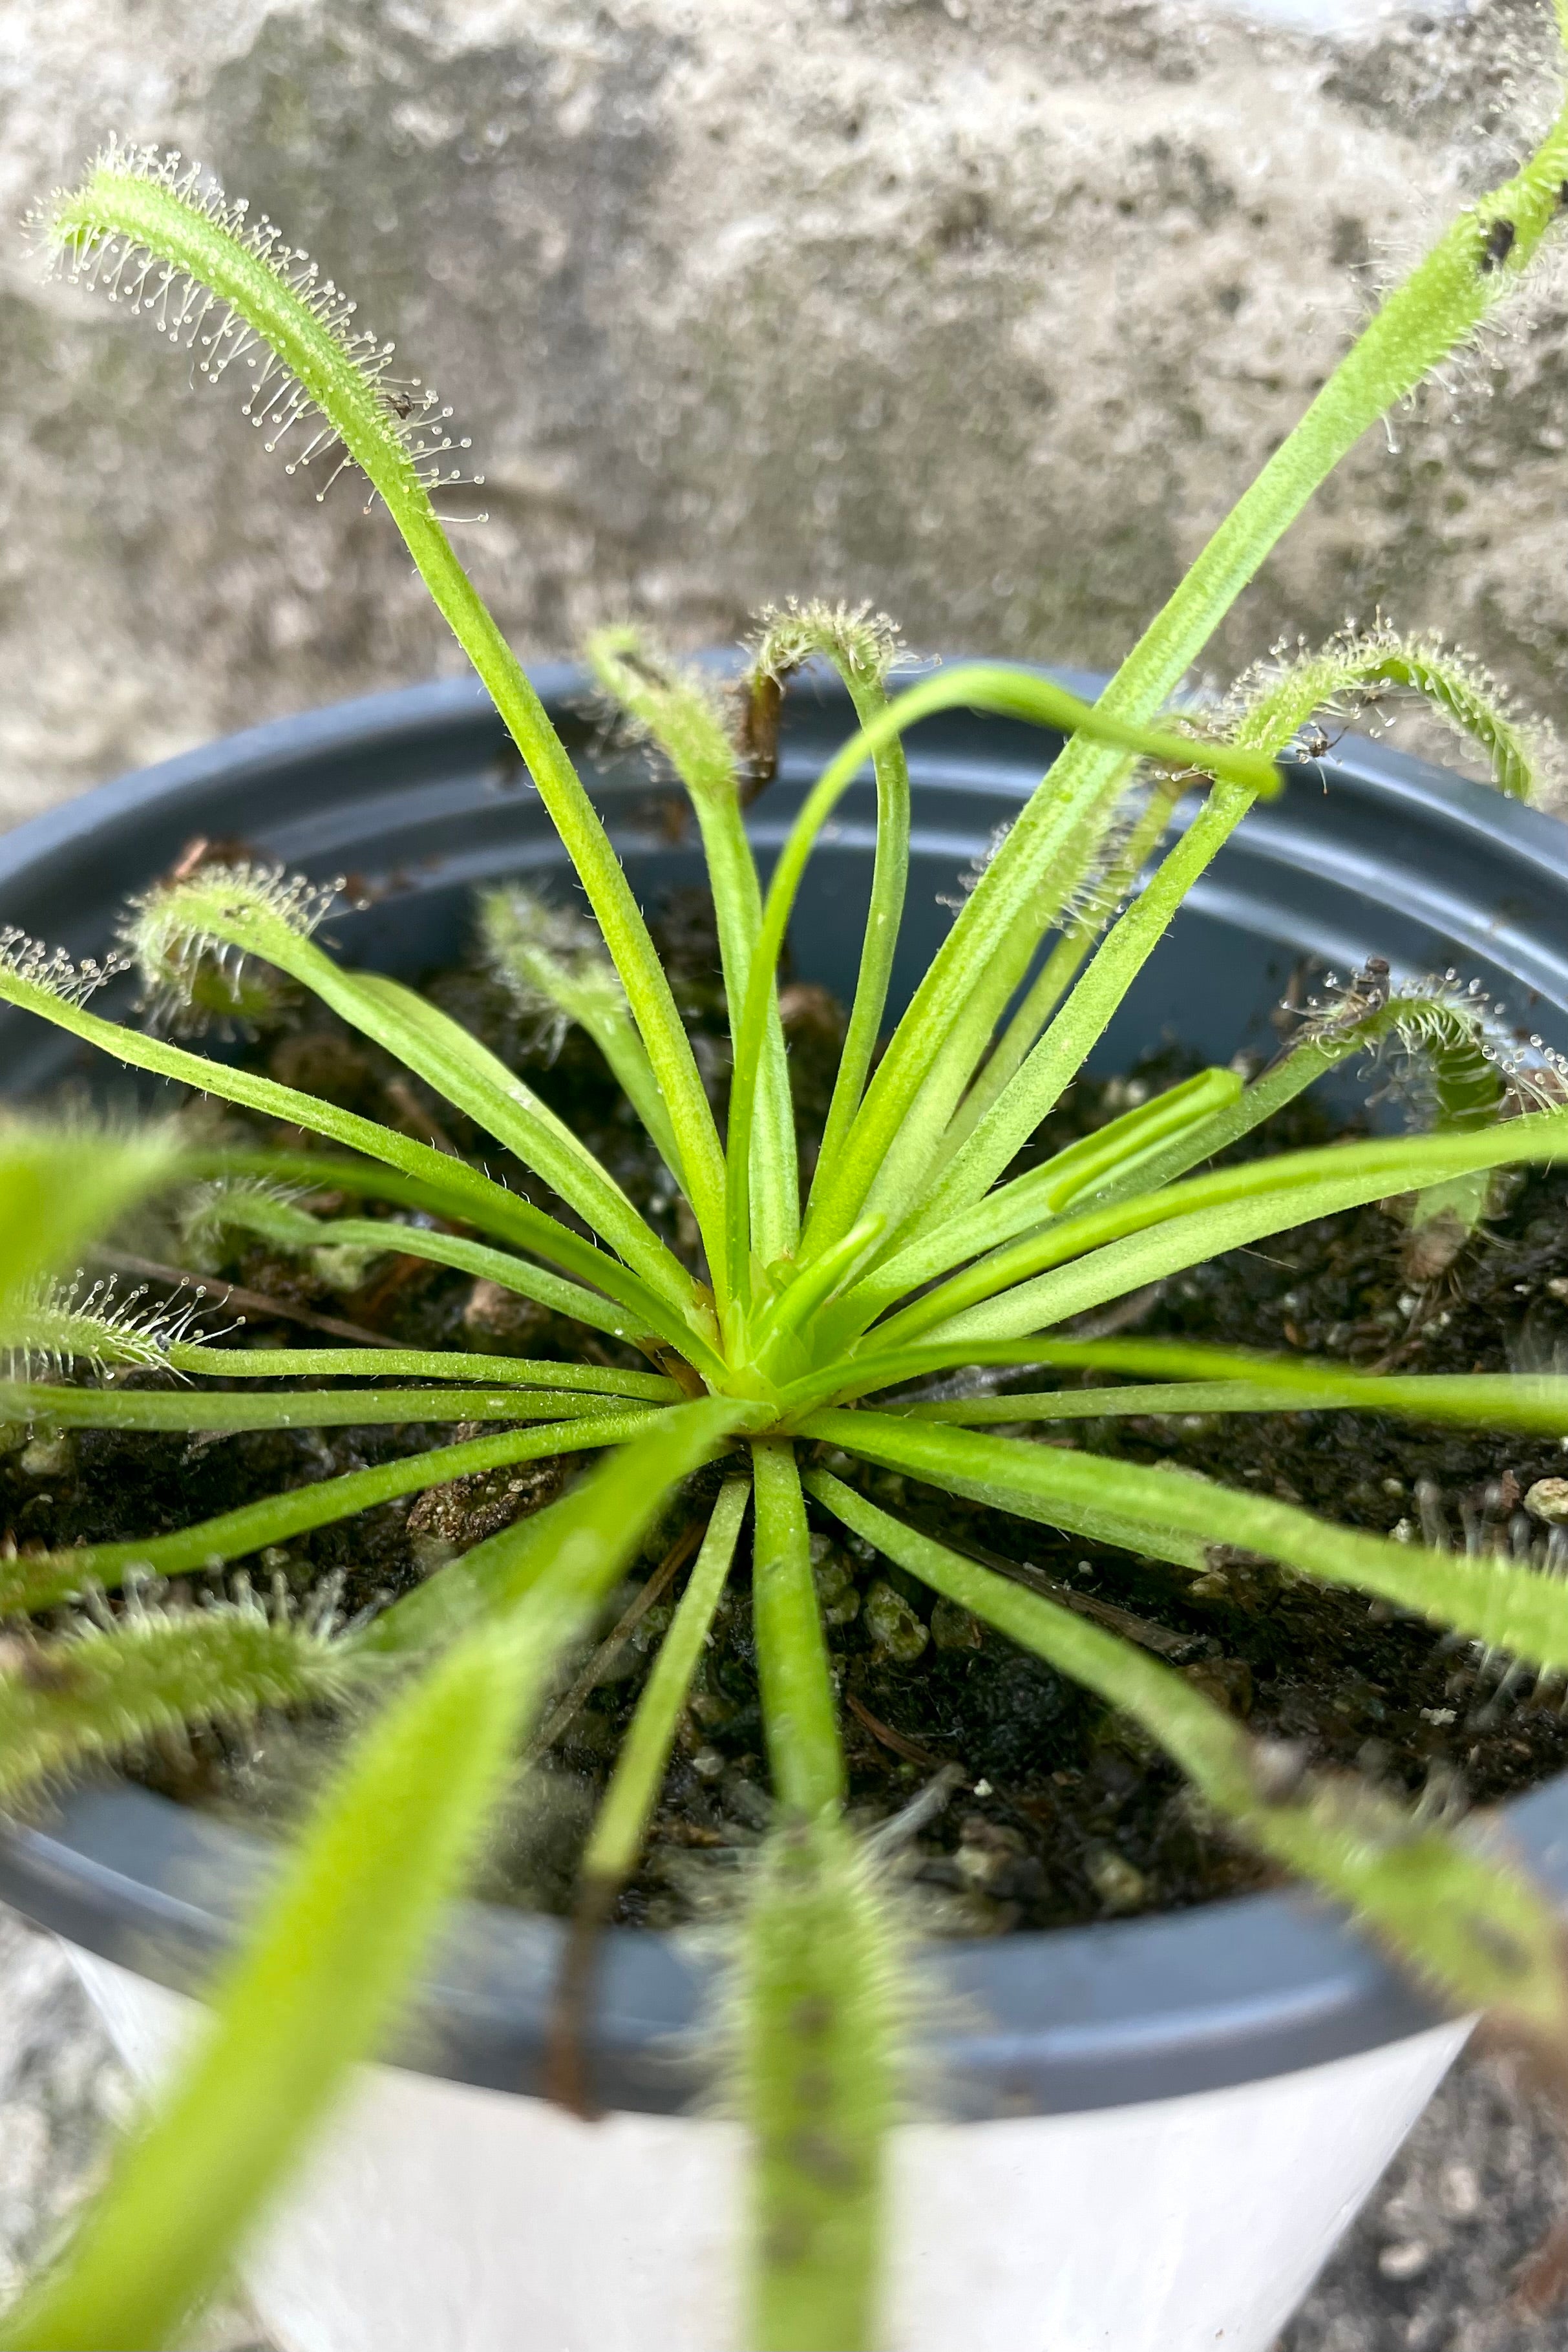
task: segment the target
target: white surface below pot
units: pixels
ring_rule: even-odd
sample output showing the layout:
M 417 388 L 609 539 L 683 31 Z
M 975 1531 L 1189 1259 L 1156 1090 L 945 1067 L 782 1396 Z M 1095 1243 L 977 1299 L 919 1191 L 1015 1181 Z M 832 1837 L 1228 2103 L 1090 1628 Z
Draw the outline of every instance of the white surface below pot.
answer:
M 1268 2349 L 1462 2045 L 1468 2028 L 1447 2024 L 1337 2063 L 1218 2091 L 1088 2113 L 963 2124 L 912 2124 L 895 2134 L 886 2352 L 1258 2352 Z M 745 2352 L 739 2266 L 744 2175 L 739 2127 L 721 2121 L 626 2113 L 588 2126 L 543 2103 L 391 2067 L 368 2068 L 244 2264 L 247 2287 L 280 2352 Z M 196 2011 L 191 2000 L 69 1945 L 65 1948 L 132 2074 L 148 2083 L 163 2075 Z

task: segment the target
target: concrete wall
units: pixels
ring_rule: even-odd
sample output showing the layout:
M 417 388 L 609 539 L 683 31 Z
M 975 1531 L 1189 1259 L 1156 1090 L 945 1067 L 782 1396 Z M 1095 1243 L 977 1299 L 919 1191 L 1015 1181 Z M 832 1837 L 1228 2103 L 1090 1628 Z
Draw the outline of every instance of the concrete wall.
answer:
M 559 651 L 605 614 L 647 614 L 681 646 L 733 635 L 758 601 L 811 590 L 874 598 L 921 644 L 1110 664 L 1323 376 L 1382 276 L 1518 149 L 1520 68 L 1546 46 L 1534 0 L 1377 18 L 1368 0 L 1352 34 L 1315 36 L 1248 19 L 1267 0 L 10 0 L 0 41 L 0 220 L 11 221 L 112 128 L 196 152 L 313 250 L 455 404 L 486 473 L 491 521 L 462 543 L 519 646 Z M 11 233 L 0 251 L 0 812 L 9 816 L 225 728 L 456 664 L 387 525 L 341 482 L 324 509 L 262 454 L 231 396 L 187 388 L 188 367 L 140 322 L 37 274 Z M 1465 384 L 1364 446 L 1268 569 L 1218 651 L 1238 666 L 1286 628 L 1316 636 L 1382 604 L 1401 624 L 1444 624 L 1539 702 L 1562 704 L 1568 428 L 1562 306 L 1546 299 Z

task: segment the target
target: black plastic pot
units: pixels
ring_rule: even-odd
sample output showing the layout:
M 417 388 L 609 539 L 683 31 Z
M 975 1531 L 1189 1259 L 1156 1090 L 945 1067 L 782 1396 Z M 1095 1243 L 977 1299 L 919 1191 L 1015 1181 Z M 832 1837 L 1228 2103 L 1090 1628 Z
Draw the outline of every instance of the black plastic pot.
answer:
M 0 919 L 80 954 L 103 953 L 124 897 L 167 867 L 194 835 L 239 841 L 320 878 L 354 873 L 374 903 L 331 927 L 346 959 L 409 975 L 452 956 L 464 939 L 475 884 L 527 870 L 568 881 L 563 855 L 482 690 L 456 681 L 423 687 L 269 725 L 116 782 L 36 820 L 0 841 Z M 1292 968 L 1308 954 L 1344 972 L 1378 952 L 1405 975 L 1455 966 L 1504 1001 L 1521 1025 L 1568 1049 L 1568 830 L 1479 787 L 1354 739 L 1246 820 L 1146 970 L 1096 1059 L 1121 1067 L 1177 1023 L 1183 1039 L 1216 1059 L 1272 1037 L 1268 1020 Z M 1258 2080 L 1375 2047 L 1431 2021 L 1416 1996 L 1331 1916 L 1301 1897 L 1271 1894 L 1169 1916 L 946 1948 L 953 2002 L 943 2074 L 969 2114 L 1068 2113 Z M 34 1921 L 165 1983 L 187 1985 L 222 1945 L 267 1859 L 263 1843 L 131 1786 L 75 1795 L 49 1824 L 0 1839 L 0 1895 Z M 537 2088 L 542 2025 L 560 1932 L 555 1923 L 477 1905 L 467 1909 L 432 1979 L 406 2057 L 426 2072 L 510 2091 Z M 1013 722 L 954 714 L 926 723 L 910 740 L 917 825 L 896 992 L 907 991 L 951 919 L 941 901 L 1036 785 L 1055 742 Z M 599 2093 L 607 2105 L 659 2113 L 680 2106 L 689 2084 L 672 2052 L 702 2005 L 702 1964 L 668 1937 L 618 1930 L 610 1935 L 592 2042 Z M 593 785 L 637 888 L 647 899 L 701 873 L 694 838 L 676 838 L 668 795 L 634 760 L 598 758 L 576 671 L 552 667 L 536 679 Z M 851 792 L 813 870 L 793 938 L 798 972 L 847 992 L 869 878 L 874 803 L 865 785 Z M 853 722 L 842 691 L 821 679 L 791 697 L 779 780 L 754 810 L 753 834 L 764 858 L 776 848 L 807 784 Z M 103 1083 L 110 1066 L 36 1022 L 0 1014 L 0 1069 L 8 1093 L 34 1092 L 78 1071 Z M 1568 1894 L 1568 1779 L 1510 1807 L 1516 1842 L 1548 1884 Z

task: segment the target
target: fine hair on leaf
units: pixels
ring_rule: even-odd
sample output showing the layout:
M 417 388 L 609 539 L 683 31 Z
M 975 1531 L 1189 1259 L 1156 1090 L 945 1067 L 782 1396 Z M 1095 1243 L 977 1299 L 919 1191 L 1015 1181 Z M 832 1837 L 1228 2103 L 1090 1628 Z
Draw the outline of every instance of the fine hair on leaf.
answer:
M 244 385 L 243 412 L 296 475 L 362 474 L 507 728 L 571 869 L 548 877 L 531 826 L 480 898 L 459 991 L 346 961 L 328 918 L 349 886 L 236 849 L 189 855 L 132 903 L 116 952 L 91 963 L 0 933 L 0 1005 L 226 1110 L 222 1127 L 0 1124 L 0 1415 L 19 1464 L 179 1462 L 169 1510 L 41 1505 L 0 1552 L 0 1789 L 16 1802 L 165 1744 L 258 1738 L 289 1717 L 331 1725 L 332 1767 L 210 1996 L 210 2021 L 60 2254 L 0 2322 L 0 2345 L 163 2345 L 188 2327 L 359 2063 L 387 2052 L 449 1902 L 471 1882 L 494 1820 L 537 1799 L 552 1741 L 619 1737 L 569 1887 L 552 2088 L 582 2114 L 591 2108 L 594 1937 L 645 1908 L 681 1805 L 718 1806 L 742 1737 L 766 1765 L 724 1934 L 729 2099 L 748 2139 L 745 2340 L 766 2352 L 867 2352 L 883 2337 L 891 2163 L 916 2011 L 859 1741 L 928 1756 L 876 1713 L 882 1661 L 842 1591 L 864 1565 L 923 1643 L 922 1587 L 979 1642 L 1027 1653 L 1185 1774 L 1203 1835 L 1220 1828 L 1345 1909 L 1450 2008 L 1502 2017 L 1568 2078 L 1568 1980 L 1550 1903 L 1500 1847 L 1261 1738 L 1163 1654 L 1171 1628 L 1044 1573 L 1026 1589 L 1005 1543 L 1037 1527 L 1095 1548 L 1173 1610 L 1311 1585 L 1322 1612 L 1473 1654 L 1545 1689 L 1568 1675 L 1563 1545 L 1531 1530 L 1458 1549 L 1430 1510 L 1385 1538 L 1249 1482 L 1186 1468 L 1183 1422 L 1330 1412 L 1553 1439 L 1568 1423 L 1560 1369 L 1531 1370 L 1419 1370 L 1417 1319 L 1482 1248 L 1510 1182 L 1568 1163 L 1568 1060 L 1467 972 L 1398 970 L 1373 940 L 1285 1026 L 1275 1058 L 1215 1059 L 1101 1097 L 1089 1075 L 1165 939 L 1262 798 L 1312 828 L 1334 729 L 1415 695 L 1481 754 L 1500 796 L 1551 799 L 1556 753 L 1483 669 L 1435 635 L 1351 626 L 1321 649 L 1287 641 L 1213 703 L 1179 700 L 1184 680 L 1298 516 L 1363 435 L 1483 333 L 1562 235 L 1568 110 L 1560 92 L 1521 167 L 1460 209 L 1372 315 L 1093 701 L 1047 671 L 991 660 L 909 665 L 898 629 L 870 604 L 797 597 L 765 608 L 739 663 L 681 660 L 629 621 L 592 635 L 586 670 L 654 782 L 665 850 L 703 861 L 715 931 L 700 992 L 679 992 L 592 789 L 447 535 L 467 448 L 445 405 L 325 272 L 195 163 L 153 146 L 111 142 L 33 222 L 63 272 L 162 333 L 200 376 Z M 1412 1298 L 1409 1330 L 1376 1370 L 1352 1337 L 1209 1346 L 1196 1270 L 1381 1203 Z M 1037 730 L 1045 778 L 973 868 L 935 954 L 906 971 L 918 753 L 964 712 Z M 875 793 L 847 1013 L 788 971 L 790 925 L 848 803 L 859 828 Z M 384 1118 L 273 1075 L 272 1038 L 325 1028 L 386 1095 Z M 1419 1129 L 1303 1142 L 1304 1097 L 1337 1072 Z M 330 1348 L 211 1327 L 192 1278 L 306 1321 Z M 846 714 L 844 739 L 816 772 L 789 699 L 827 688 Z M 921 1525 L 934 1492 L 945 1536 L 978 1509 L 1011 1523 L 981 1559 Z M 113 1229 L 134 1210 L 165 1237 L 147 1260 L 119 1255 Z M 347 1623 L 308 1546 L 324 1529 L 354 1598 Z M 112 1019 L 97 992 L 134 964 L 142 1008 Z M 109 1282 L 104 1255 L 166 1286 L 166 1305 Z M 463 1531 L 416 1549 L 403 1509 Z M 512 1517 L 466 1517 L 500 1482 Z M 599 1681 L 644 1675 L 601 1713 Z

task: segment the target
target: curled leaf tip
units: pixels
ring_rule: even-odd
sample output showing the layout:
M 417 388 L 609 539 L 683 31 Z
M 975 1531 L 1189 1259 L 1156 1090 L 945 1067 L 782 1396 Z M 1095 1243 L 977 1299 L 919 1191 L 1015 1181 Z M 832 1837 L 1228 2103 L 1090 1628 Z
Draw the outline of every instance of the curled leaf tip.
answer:
M 273 452 L 286 447 L 286 471 L 327 468 L 321 499 L 342 471 L 357 466 L 381 495 L 401 488 L 422 499 L 466 480 L 462 467 L 447 461 L 471 445 L 451 430 L 451 411 L 422 379 L 395 373 L 395 345 L 360 323 L 357 302 L 244 198 L 230 198 L 201 164 L 173 149 L 110 138 L 75 188 L 58 190 L 28 216 L 32 236 L 65 276 L 148 318 L 158 333 L 191 353 L 196 373 L 216 383 L 237 366 L 251 379 L 242 409 Z

